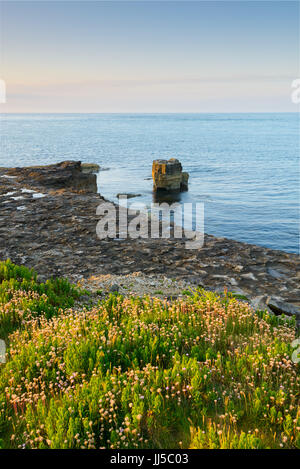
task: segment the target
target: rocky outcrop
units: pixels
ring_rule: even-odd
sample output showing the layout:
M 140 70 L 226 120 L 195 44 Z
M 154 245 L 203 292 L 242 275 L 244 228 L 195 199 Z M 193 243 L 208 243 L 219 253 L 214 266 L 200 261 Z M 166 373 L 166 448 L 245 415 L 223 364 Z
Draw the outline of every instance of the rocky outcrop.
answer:
M 45 188 L 58 189 L 65 189 L 69 191 L 82 192 L 97 192 L 96 175 L 91 173 L 86 173 L 82 172 L 81 163 L 80 161 L 65 161 L 60 163 L 46 166 L 36 166 L 20 168 L 14 168 L 8 169 L 6 173 L 7 175 L 16 177 L 17 181 L 22 183 L 22 182 L 33 187 L 37 187 L 41 189 Z
M 204 245 L 201 249 L 192 251 L 185 248 L 185 239 L 165 239 L 99 239 L 96 234 L 96 227 L 99 217 L 96 213 L 96 207 L 106 202 L 99 194 L 70 190 L 56 191 L 50 186 L 37 191 L 36 186 L 38 179 L 31 178 L 29 168 L 14 170 L 0 169 L 0 259 L 10 258 L 13 262 L 35 268 L 43 281 L 53 275 L 65 276 L 74 282 L 92 275 L 102 275 L 106 274 L 125 275 L 135 272 L 142 272 L 148 276 L 164 275 L 172 279 L 181 279 L 192 285 L 218 292 L 222 294 L 226 291 L 234 292 L 237 298 L 250 301 L 255 309 L 268 310 L 274 314 L 292 316 L 300 323 L 300 259 L 298 255 L 248 244 L 229 239 L 206 235 Z M 164 287 L 160 288 L 155 286 L 153 291 L 162 290 L 165 295 Z M 129 223 L 134 216 L 128 216 Z
M 161 159 L 153 161 L 152 169 L 153 187 L 155 191 L 163 190 L 166 191 L 184 191 L 188 190 L 188 181 L 189 177 L 188 173 L 182 171 L 182 166 L 178 159 L 172 158 L 173 159 L 165 160 Z

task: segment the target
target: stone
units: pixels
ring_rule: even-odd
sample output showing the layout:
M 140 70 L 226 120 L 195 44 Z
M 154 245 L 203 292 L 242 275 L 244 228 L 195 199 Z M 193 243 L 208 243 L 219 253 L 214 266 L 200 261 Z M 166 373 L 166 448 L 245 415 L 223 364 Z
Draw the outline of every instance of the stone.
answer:
M 212 275 L 212 277 L 216 279 L 220 279 L 224 280 L 229 281 L 229 277 L 225 275 L 217 274 L 216 275 Z
M 109 291 L 112 293 L 116 292 L 116 294 L 119 290 L 119 286 L 118 284 L 114 284 L 110 287 Z
M 242 274 L 241 275 L 242 278 L 251 280 L 255 281 L 257 280 L 253 273 L 252 272 L 248 272 L 250 273 Z
M 284 274 L 279 272 L 276 270 L 271 268 L 267 268 L 267 270 L 268 274 L 274 278 L 278 278 L 279 279 L 285 277 L 285 275 Z
M 250 303 L 254 310 L 257 311 L 257 310 L 262 311 L 267 311 L 272 314 L 274 314 L 269 308 L 266 303 L 268 296 L 266 295 L 259 295 L 261 296 L 257 296 L 251 299 Z
M 229 280 L 231 285 L 233 286 L 237 286 L 238 284 L 238 282 L 234 279 L 236 278 L 231 277 Z
M 60 163 L 46 166 L 36 166 L 21 168 L 13 168 L 8 171 L 9 176 L 10 175 L 16 176 L 18 182 L 30 183 L 34 187 L 44 188 L 44 187 L 58 190 L 61 189 L 65 189 L 71 191 L 93 192 L 97 192 L 96 174 L 82 172 L 81 163 L 80 161 L 65 161 Z
M 299 321 L 300 317 L 300 310 L 292 304 L 284 301 L 281 298 L 273 296 L 271 296 L 267 298 L 266 303 L 271 310 L 276 314 L 284 314 L 290 316 L 295 316 Z
M 117 198 L 122 197 L 127 197 L 127 199 L 138 197 L 142 196 L 140 195 L 142 194 L 128 193 L 118 193 L 116 196 Z
M 153 161 L 152 170 L 153 185 L 154 191 L 160 191 L 158 190 L 179 192 L 188 190 L 188 181 L 189 177 L 188 173 L 182 171 L 182 166 L 178 159 L 172 158 L 168 160 L 159 159 Z
M 230 291 L 235 295 L 237 295 L 241 297 L 247 298 L 248 301 L 248 296 L 249 296 L 245 291 L 238 287 L 234 286 Z
M 46 275 L 44 275 L 38 274 L 37 277 L 37 281 L 41 283 L 44 283 L 48 280 Z

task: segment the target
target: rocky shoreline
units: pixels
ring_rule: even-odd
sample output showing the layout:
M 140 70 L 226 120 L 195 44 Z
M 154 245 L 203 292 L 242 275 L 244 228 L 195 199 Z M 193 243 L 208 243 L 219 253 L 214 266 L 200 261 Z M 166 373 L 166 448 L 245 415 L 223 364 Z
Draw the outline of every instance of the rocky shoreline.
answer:
M 184 240 L 172 239 L 97 239 L 96 226 L 100 217 L 95 213 L 98 205 L 106 202 L 104 198 L 95 192 L 95 174 L 82 173 L 79 162 L 64 162 L 50 167 L 20 168 L 0 168 L 0 258 L 4 260 L 9 258 L 14 262 L 35 269 L 43 280 L 55 275 L 64 276 L 75 282 L 109 275 L 115 281 L 116 276 L 129 276 L 172 279 L 187 285 L 200 286 L 220 293 L 227 289 L 247 298 L 256 307 L 260 309 L 268 308 L 275 314 L 295 315 L 300 322 L 300 259 L 298 255 L 205 234 L 205 244 L 200 250 L 186 250 Z

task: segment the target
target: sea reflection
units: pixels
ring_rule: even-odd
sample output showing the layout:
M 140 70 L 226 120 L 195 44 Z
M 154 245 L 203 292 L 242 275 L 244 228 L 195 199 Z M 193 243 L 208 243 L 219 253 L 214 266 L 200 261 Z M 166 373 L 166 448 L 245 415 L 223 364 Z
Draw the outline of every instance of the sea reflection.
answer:
M 170 205 L 177 202 L 180 203 L 182 202 L 182 194 L 181 192 L 171 191 L 165 191 L 162 190 L 158 191 L 153 191 L 153 194 L 152 199 L 153 203 L 166 203 Z

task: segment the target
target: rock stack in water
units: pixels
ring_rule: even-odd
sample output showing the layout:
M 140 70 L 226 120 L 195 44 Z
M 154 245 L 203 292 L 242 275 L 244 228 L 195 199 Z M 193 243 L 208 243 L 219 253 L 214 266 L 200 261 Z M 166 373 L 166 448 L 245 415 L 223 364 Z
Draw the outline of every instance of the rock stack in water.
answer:
M 182 172 L 182 166 L 179 160 L 172 158 L 168 160 L 159 159 L 153 161 L 152 169 L 153 187 L 155 191 L 163 190 L 164 191 L 174 191 L 179 192 L 188 190 L 188 184 L 189 174 L 186 172 Z

